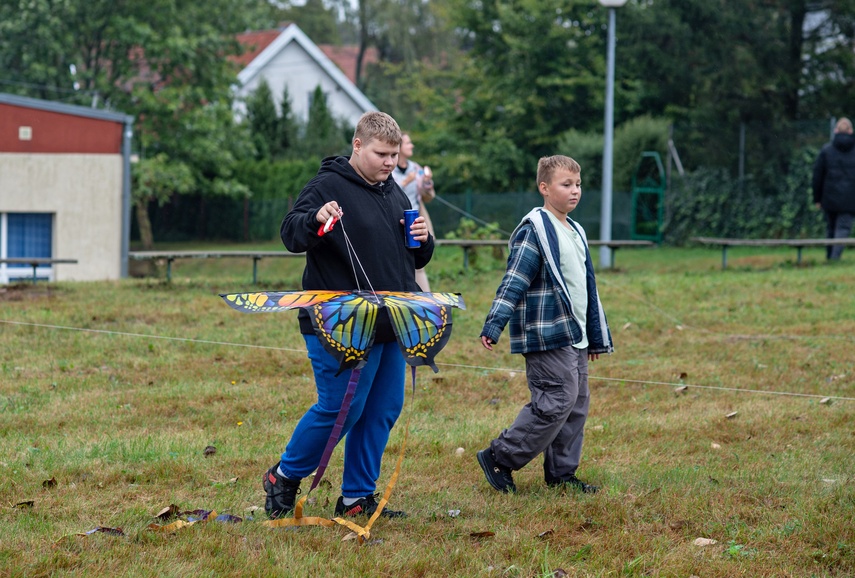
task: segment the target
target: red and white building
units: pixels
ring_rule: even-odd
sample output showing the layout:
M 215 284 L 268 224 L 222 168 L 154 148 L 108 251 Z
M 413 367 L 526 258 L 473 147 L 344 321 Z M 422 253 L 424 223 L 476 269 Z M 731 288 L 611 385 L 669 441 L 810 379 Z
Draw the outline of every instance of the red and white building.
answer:
M 49 280 L 99 280 L 116 279 L 127 276 L 131 210 L 130 183 L 130 156 L 133 117 L 119 113 L 0 93 L 0 258 L 32 258 L 75 259 L 78 263 L 39 267 L 36 276 Z M 33 276 L 32 267 L 0 263 L 0 284 Z

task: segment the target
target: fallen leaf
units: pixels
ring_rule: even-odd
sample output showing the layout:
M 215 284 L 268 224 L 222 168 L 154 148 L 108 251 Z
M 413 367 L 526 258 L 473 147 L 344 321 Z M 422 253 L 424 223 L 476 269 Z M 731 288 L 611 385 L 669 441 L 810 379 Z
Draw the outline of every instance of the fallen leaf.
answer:
M 13 507 L 18 508 L 32 508 L 34 505 L 34 500 L 27 500 L 25 501 L 19 502 Z
M 209 510 L 197 509 L 195 510 L 182 512 L 181 515 L 186 516 L 189 522 L 193 522 L 206 521 L 217 516 L 217 513 L 213 510 Z
M 569 576 L 565 570 L 561 568 L 560 568 L 553 570 L 552 574 L 553 578 L 564 578 Z
M 734 411 L 725 415 L 725 416 L 727 419 L 731 419 L 735 417 L 738 413 L 738 411 Z
M 824 478 L 823 477 L 822 482 L 830 484 L 836 483 L 836 480 L 834 479 L 830 479 Z
M 455 456 L 459 458 L 463 456 L 465 452 L 465 449 L 461 447 L 458 447 L 455 451 Z
M 679 379 L 682 380 L 687 379 L 688 377 L 688 373 L 686 372 L 681 372 L 679 375 Z
M 673 521 L 669 522 L 669 527 L 673 530 L 680 530 L 684 528 L 688 525 L 688 522 L 684 520 L 671 520 Z
M 484 538 L 489 538 L 495 536 L 495 532 L 489 531 L 482 531 L 478 532 L 474 532 L 470 533 L 470 537 L 477 539 Z
M 48 480 L 43 481 L 42 484 L 43 487 L 48 489 L 53 488 L 57 486 L 57 482 L 54 476 Z
M 713 442 L 712 444 L 711 442 L 711 449 L 720 449 L 721 447 L 721 445 L 717 443 Z
M 686 393 L 688 386 L 684 385 L 674 389 L 675 394 Z
M 171 504 L 164 508 L 154 516 L 154 517 L 163 521 L 176 516 L 179 515 L 180 511 L 179 507 L 175 504 Z
M 208 457 L 215 454 L 217 450 L 215 446 L 209 445 L 204 449 L 203 454 L 207 457 Z
M 627 322 L 622 326 L 622 330 L 626 330 L 630 328 L 632 325 L 632 323 L 631 322 Z
M 153 523 L 149 524 L 147 528 L 155 532 L 170 533 L 174 532 L 180 529 L 194 524 L 196 522 L 190 522 L 183 520 L 177 520 L 169 524 L 163 526 Z
M 702 547 L 717 544 L 717 541 L 713 539 L 703 538 L 696 538 L 693 543 L 694 545 Z
M 537 538 L 543 539 L 553 534 L 554 530 L 553 529 L 549 529 L 538 534 Z
M 821 404 L 831 404 L 831 398 L 829 397 L 825 397 L 818 402 Z
M 350 533 L 346 535 L 342 538 L 342 542 L 354 540 L 358 538 L 358 535 L 354 532 L 350 532 Z

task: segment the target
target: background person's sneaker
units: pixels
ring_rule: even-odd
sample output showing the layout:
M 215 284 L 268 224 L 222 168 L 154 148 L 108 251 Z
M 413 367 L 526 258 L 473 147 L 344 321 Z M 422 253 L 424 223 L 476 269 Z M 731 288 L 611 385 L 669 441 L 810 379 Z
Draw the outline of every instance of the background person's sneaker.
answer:
M 500 465 L 495 460 L 491 449 L 487 448 L 478 452 L 477 457 L 478 461 L 481 466 L 487 480 L 496 490 L 506 493 L 516 492 L 516 487 L 513 480 L 511 469 Z
M 278 473 L 279 462 L 266 471 L 263 477 L 263 486 L 266 493 L 265 510 L 269 517 L 273 519 L 286 515 L 294 509 L 297 494 L 300 493 L 300 480 L 289 480 Z
M 592 494 L 597 493 L 599 487 L 585 483 L 574 475 L 573 475 L 565 479 L 547 479 L 546 483 L 548 487 L 562 487 L 579 491 L 583 493 Z
M 359 499 L 351 505 L 345 506 L 343 496 L 339 497 L 335 507 L 335 516 L 340 517 L 371 516 L 375 513 L 378 505 L 374 494 Z M 391 510 L 384 508 L 379 517 L 394 518 L 402 518 L 407 516 L 406 512 Z

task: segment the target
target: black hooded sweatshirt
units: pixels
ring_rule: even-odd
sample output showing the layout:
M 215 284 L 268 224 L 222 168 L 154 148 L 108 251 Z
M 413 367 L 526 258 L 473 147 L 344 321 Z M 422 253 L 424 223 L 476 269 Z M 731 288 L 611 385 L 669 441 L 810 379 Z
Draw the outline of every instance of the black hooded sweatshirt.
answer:
M 820 203 L 823 210 L 834 213 L 855 213 L 855 135 L 844 133 L 835 133 L 832 142 L 823 147 L 815 163 L 812 185 L 814 202 Z
M 405 248 L 404 227 L 400 222 L 411 203 L 393 179 L 369 185 L 349 163 L 349 157 L 339 156 L 324 159 L 317 175 L 306 184 L 292 208 L 284 218 L 280 230 L 281 239 L 288 250 L 295 253 L 306 252 L 306 266 L 303 274 L 302 285 L 304 290 L 330 290 L 421 291 L 415 281 L 415 269 L 425 267 L 432 255 L 435 246 L 432 237 L 415 249 Z M 327 234 L 318 237 L 319 223 L 315 216 L 325 203 L 335 200 L 341 208 L 344 215 Z M 375 343 L 393 342 L 395 338 L 385 307 L 377 317 Z M 300 309 L 298 315 L 301 334 L 314 334 L 308 310 Z M 353 246 L 358 262 L 348 251 L 345 233 Z

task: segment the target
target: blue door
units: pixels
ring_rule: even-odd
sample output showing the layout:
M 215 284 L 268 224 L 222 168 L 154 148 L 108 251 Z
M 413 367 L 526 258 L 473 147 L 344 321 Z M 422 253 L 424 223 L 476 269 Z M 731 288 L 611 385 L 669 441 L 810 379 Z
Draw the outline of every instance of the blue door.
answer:
M 48 258 L 52 257 L 52 215 L 48 213 L 8 213 L 7 218 L 7 258 L 27 258 L 31 257 Z M 15 265 L 9 264 L 8 268 L 29 268 L 29 265 Z

